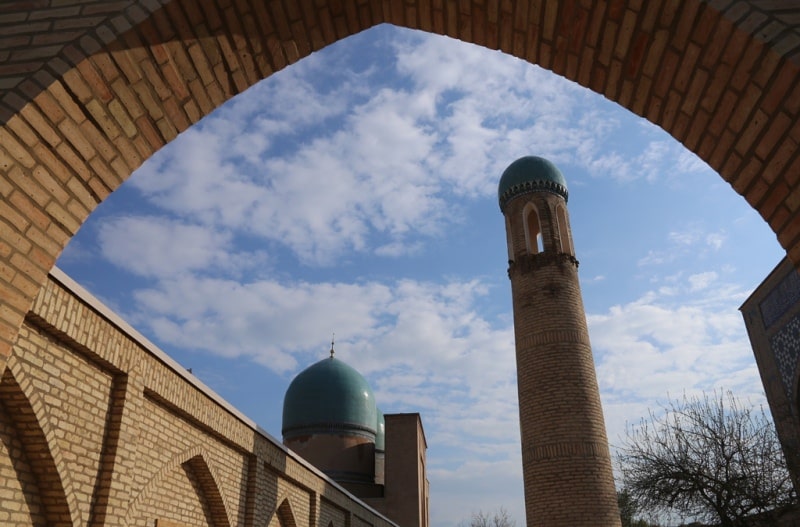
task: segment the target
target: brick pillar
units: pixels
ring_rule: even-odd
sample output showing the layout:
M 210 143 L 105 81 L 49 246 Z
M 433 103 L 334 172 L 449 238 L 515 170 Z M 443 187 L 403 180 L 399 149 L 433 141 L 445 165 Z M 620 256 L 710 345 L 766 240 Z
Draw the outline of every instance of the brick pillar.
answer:
M 126 515 L 135 493 L 135 475 L 141 436 L 141 421 L 144 399 L 144 380 L 139 371 L 139 365 L 135 364 L 127 374 L 117 374 L 114 379 L 110 396 L 103 449 L 88 526 L 93 527 L 125 526 Z
M 578 265 L 573 249 L 566 206 L 566 187 L 563 195 L 547 190 L 535 189 L 541 182 L 525 183 L 517 188 L 529 188 L 500 202 L 505 216 L 509 248 L 509 273 L 512 289 L 527 526 L 566 527 L 620 526 L 620 522 L 607 439 L 577 271 Z

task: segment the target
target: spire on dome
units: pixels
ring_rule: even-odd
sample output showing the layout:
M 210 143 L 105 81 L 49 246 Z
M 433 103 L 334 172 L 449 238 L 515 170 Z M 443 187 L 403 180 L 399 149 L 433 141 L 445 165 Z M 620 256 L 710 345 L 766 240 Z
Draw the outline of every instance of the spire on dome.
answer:
M 334 347 L 334 343 L 335 333 L 332 333 L 332 337 L 330 353 L 330 357 L 331 359 L 334 358 L 334 352 L 335 354 Z

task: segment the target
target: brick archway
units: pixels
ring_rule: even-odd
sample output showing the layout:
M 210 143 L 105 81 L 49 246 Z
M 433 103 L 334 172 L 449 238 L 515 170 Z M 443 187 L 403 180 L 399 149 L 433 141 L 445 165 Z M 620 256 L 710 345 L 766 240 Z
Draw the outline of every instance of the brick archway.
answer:
M 648 1 L 510 0 L 274 0 L 270 1 L 182 0 L 104 2 L 31 0 L 6 3 L 0 8 L 0 181 L 0 373 L 26 313 L 57 256 L 88 215 L 149 156 L 222 103 L 276 71 L 333 42 L 383 22 L 441 34 L 506 52 L 555 72 L 601 94 L 655 123 L 705 160 L 764 217 L 794 262 L 800 265 L 800 85 L 800 31 L 792 21 L 800 14 L 793 2 L 732 2 L 725 0 Z

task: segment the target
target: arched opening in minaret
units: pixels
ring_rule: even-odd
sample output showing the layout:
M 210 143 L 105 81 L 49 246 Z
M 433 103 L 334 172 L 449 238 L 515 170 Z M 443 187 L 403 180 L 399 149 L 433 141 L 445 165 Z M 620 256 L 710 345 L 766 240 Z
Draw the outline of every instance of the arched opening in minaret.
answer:
M 541 226 L 537 209 L 533 203 L 528 203 L 523 210 L 523 216 L 525 233 L 526 249 L 528 254 L 537 254 L 544 251 L 542 240 Z
M 559 236 L 560 252 L 574 255 L 574 250 L 572 244 L 572 239 L 570 235 L 570 231 L 565 208 L 560 203 L 556 208 L 557 227 Z

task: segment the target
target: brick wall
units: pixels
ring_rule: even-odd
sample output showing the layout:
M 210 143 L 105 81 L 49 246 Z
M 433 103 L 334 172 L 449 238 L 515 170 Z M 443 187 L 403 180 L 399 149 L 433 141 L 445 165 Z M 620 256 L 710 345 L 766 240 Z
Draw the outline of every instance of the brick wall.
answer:
M 172 524 L 190 526 L 249 526 L 254 525 L 344 527 L 356 522 L 366 526 L 387 527 L 393 524 L 355 499 L 261 431 L 56 269 L 40 292 L 22 328 L 0 384 L 0 523 L 4 525 L 113 525 L 148 526 Z
M 426 527 L 429 518 L 426 455 L 427 445 L 420 415 L 415 413 L 385 414 L 386 430 L 385 486 L 384 496 L 380 498 L 366 498 L 365 501 L 404 527 Z
M 0 3 L 0 269 L 0 371 L 29 308 L 57 256 L 87 216 L 149 156 L 222 103 L 269 75 L 329 44 L 377 24 L 386 23 L 438 33 L 506 52 L 547 68 L 605 96 L 663 128 L 712 167 L 761 214 L 797 266 L 800 262 L 800 30 L 797 23 L 800 8 L 794 0 L 758 1 L 708 0 L 597 1 L 577 0 L 299 0 L 118 0 L 18 0 Z

